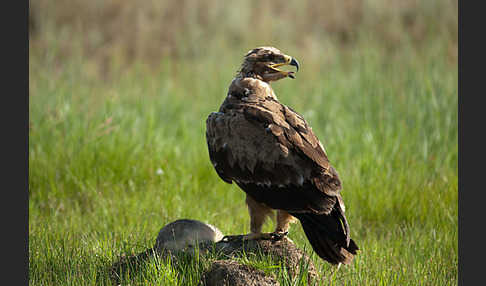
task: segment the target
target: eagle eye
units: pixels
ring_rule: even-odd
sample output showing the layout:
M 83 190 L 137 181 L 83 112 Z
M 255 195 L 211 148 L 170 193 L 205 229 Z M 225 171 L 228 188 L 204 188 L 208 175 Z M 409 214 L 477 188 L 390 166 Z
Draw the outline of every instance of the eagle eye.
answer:
M 273 54 L 266 54 L 262 57 L 262 61 L 268 62 L 270 61 L 274 61 L 275 59 L 275 55 Z

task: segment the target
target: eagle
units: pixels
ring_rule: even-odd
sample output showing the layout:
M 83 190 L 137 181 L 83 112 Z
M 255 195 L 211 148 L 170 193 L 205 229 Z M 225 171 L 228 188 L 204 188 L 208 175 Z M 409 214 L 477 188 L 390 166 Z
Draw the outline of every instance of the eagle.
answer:
M 244 57 L 242 65 L 230 85 L 226 97 L 217 112 L 211 112 L 206 121 L 206 139 L 210 159 L 216 172 L 223 181 L 230 184 L 234 182 L 246 193 L 246 202 L 250 217 L 250 233 L 243 236 L 243 240 L 260 239 L 281 239 L 288 234 L 290 223 L 299 221 L 311 246 L 318 256 L 332 264 L 350 264 L 359 249 L 355 242 L 350 238 L 349 227 L 345 214 L 345 207 L 340 192 L 342 188 L 338 173 L 331 165 L 323 146 L 301 114 L 280 102 L 269 83 L 288 77 L 294 79 L 296 72 L 282 70 L 278 68 L 287 65 L 295 66 L 297 72 L 299 68 L 298 60 L 273 47 L 259 47 L 249 51 Z M 276 227 L 274 233 L 262 233 L 262 227 L 267 216 L 272 216 L 276 209 Z

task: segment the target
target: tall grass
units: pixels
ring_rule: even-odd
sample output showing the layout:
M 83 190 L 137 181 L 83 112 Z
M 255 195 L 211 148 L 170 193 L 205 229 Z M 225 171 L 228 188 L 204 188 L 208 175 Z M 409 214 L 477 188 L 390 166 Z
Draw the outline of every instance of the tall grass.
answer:
M 271 44 L 300 60 L 302 67 L 295 80 L 283 80 L 273 85 L 279 99 L 303 114 L 325 146 L 331 161 L 343 179 L 343 193 L 352 236 L 362 249 L 353 264 L 340 269 L 333 278 L 329 276 L 332 267 L 313 256 L 313 260 L 322 275 L 322 285 L 457 285 L 457 3 L 450 1 L 322 1 L 281 2 L 179 1 L 120 2 L 116 1 L 71 1 L 65 3 L 41 0 L 31 3 L 33 24 L 30 41 L 29 224 L 29 277 L 31 285 L 106 285 L 110 283 L 107 268 L 124 253 L 136 253 L 153 246 L 158 230 L 168 222 L 181 218 L 197 219 L 214 224 L 226 234 L 249 232 L 249 221 L 242 190 L 220 181 L 209 162 L 204 135 L 206 115 L 218 108 L 245 52 L 256 46 Z M 125 284 L 194 285 L 209 262 L 185 263 L 187 278 L 167 261 L 155 260 L 146 264 L 141 271 L 124 278 Z M 290 236 L 299 246 L 312 252 L 299 225 L 292 225 Z M 243 262 L 265 269 L 275 267 L 269 260 L 249 258 Z M 292 283 L 283 271 L 276 275 L 283 286 Z M 267 223 L 264 228 L 270 231 L 274 225 Z

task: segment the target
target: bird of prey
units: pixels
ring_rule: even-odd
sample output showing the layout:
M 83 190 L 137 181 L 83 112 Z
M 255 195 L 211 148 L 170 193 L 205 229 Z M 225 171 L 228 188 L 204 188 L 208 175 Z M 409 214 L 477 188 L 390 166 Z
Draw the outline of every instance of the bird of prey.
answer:
M 350 237 L 348 223 L 344 214 L 345 208 L 340 192 L 341 182 L 337 172 L 330 164 L 325 149 L 303 117 L 292 109 L 279 102 L 269 82 L 287 78 L 295 78 L 295 72 L 280 70 L 280 66 L 289 65 L 299 68 L 298 61 L 273 47 L 260 47 L 247 52 L 240 69 L 230 85 L 227 95 L 218 112 L 211 113 L 206 120 L 206 136 L 210 160 L 221 179 L 228 183 L 235 182 L 246 194 L 246 200 L 250 217 L 250 233 L 244 236 L 245 240 L 265 238 L 281 238 L 287 235 L 290 223 L 299 220 L 314 251 L 323 259 L 333 264 L 349 264 L 359 248 Z M 276 227 L 274 233 L 261 233 L 265 218 L 273 214 L 276 209 Z

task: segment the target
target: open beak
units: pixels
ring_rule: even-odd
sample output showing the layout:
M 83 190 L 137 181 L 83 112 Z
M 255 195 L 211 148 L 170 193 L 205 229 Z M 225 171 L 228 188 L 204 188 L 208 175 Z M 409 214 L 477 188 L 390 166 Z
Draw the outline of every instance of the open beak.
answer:
M 283 71 L 277 68 L 286 65 L 296 66 L 296 71 L 298 71 L 300 66 L 299 65 L 298 61 L 294 58 L 286 55 L 283 57 L 285 58 L 285 62 L 283 63 L 281 63 L 269 65 L 269 67 L 277 72 L 279 72 L 291 78 L 295 78 L 294 73 L 295 75 L 295 72 L 289 71 Z

